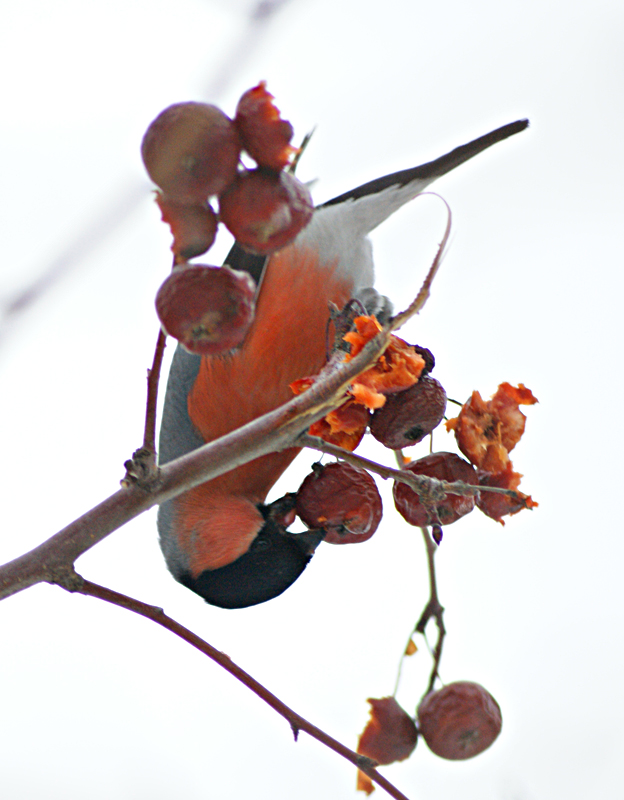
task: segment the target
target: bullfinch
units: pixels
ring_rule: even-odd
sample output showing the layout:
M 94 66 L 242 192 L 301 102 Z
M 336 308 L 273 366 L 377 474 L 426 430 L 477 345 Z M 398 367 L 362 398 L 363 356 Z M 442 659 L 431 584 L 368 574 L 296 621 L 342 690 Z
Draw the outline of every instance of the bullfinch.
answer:
M 316 374 L 326 361 L 326 333 L 331 303 L 341 309 L 351 298 L 360 298 L 369 313 L 377 313 L 384 300 L 372 290 L 374 275 L 370 232 L 434 181 L 492 145 L 527 128 L 527 119 L 503 126 L 428 163 L 368 182 L 315 208 L 312 219 L 291 244 L 266 257 L 248 254 L 235 244 L 225 262 L 232 268 L 247 270 L 258 283 L 255 318 L 241 347 L 221 356 L 198 356 L 177 347 L 169 374 L 160 433 L 159 460 L 161 465 L 232 431 L 289 401 L 293 396 L 289 386 L 296 379 Z M 323 532 L 290 533 L 265 502 L 268 492 L 299 452 L 295 448 L 262 456 L 160 505 L 158 517 L 160 544 L 172 576 L 213 605 L 225 608 L 243 608 L 264 602 L 281 594 L 301 575 L 323 537 Z

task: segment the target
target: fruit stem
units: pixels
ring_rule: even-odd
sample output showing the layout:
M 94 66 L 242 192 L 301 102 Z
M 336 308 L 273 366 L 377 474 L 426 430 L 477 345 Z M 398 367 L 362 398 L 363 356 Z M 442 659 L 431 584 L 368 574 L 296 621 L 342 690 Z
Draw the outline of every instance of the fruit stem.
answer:
M 413 633 L 420 633 L 426 639 L 425 629 L 430 619 L 434 617 L 438 630 L 438 636 L 436 644 L 432 652 L 433 664 L 427 688 L 423 697 L 432 691 L 434 684 L 439 675 L 438 671 L 442 653 L 443 642 L 446 632 L 443 620 L 444 608 L 439 601 L 435 566 L 435 557 L 437 546 L 431 537 L 428 527 L 421 527 L 427 551 L 428 570 L 430 590 L 429 599 L 416 625 L 411 633 L 407 645 L 412 640 Z M 396 696 L 400 684 L 403 662 L 407 654 L 408 649 L 406 645 L 400 660 L 392 697 Z
M 435 557 L 437 546 L 431 537 L 427 527 L 421 528 L 427 551 L 428 569 L 430 589 L 430 598 L 422 613 L 414 631 L 425 636 L 425 629 L 430 619 L 434 617 L 438 630 L 438 637 L 433 652 L 433 664 L 427 688 L 424 696 L 432 691 L 434 684 L 439 675 L 439 666 L 441 658 L 444 638 L 446 634 L 443 618 L 444 608 L 439 601 L 435 566 Z

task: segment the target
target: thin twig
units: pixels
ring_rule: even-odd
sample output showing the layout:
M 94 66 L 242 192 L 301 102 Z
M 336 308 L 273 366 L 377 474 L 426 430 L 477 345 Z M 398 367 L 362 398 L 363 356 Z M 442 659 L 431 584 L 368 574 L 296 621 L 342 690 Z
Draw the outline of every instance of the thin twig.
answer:
M 452 212 L 447 202 L 438 194 L 431 192 L 424 192 L 417 196 L 421 197 L 429 194 L 439 198 L 443 202 L 447 209 L 447 223 L 443 237 L 438 248 L 437 252 L 426 277 L 417 296 L 407 309 L 393 317 L 390 324 L 392 330 L 396 330 L 402 326 L 407 320 L 421 311 L 430 296 L 431 288 L 434 279 L 441 265 L 450 236 L 452 224 Z
M 434 617 L 438 630 L 438 637 L 433 652 L 433 664 L 427 689 L 425 695 L 432 691 L 436 680 L 439 676 L 439 666 L 441 658 L 444 638 L 446 634 L 443 618 L 444 609 L 439 600 L 438 594 L 434 559 L 437 548 L 430 535 L 427 527 L 421 528 L 427 551 L 428 569 L 430 589 L 430 598 L 414 630 L 416 632 L 425 635 L 425 629 L 430 619 Z
M 303 433 L 298 438 L 296 443 L 301 446 L 308 447 L 327 454 L 374 473 L 385 479 L 390 479 L 407 484 L 420 496 L 426 498 L 428 502 L 438 503 L 443 501 L 447 494 L 470 497 L 478 496 L 481 491 L 481 487 L 460 481 L 451 482 L 434 478 L 429 476 L 416 474 L 407 470 L 388 467 L 328 442 L 318 437 L 311 436 L 307 433 Z M 498 490 L 507 493 L 514 490 Z
M 157 411 L 158 389 L 163 358 L 166 345 L 166 335 L 161 328 L 158 336 L 152 366 L 148 373 L 147 383 L 148 387 L 144 436 L 143 445 L 144 449 L 156 452 L 156 425 Z
M 301 730 L 341 756 L 361 770 L 396 800 L 407 800 L 409 799 L 375 769 L 376 762 L 351 750 L 295 712 L 248 673 L 232 661 L 229 657 L 165 614 L 162 608 L 147 604 L 86 580 L 74 573 L 68 584 L 64 578 L 58 580 L 58 584 L 70 591 L 97 598 L 130 611 L 154 622 L 185 641 L 210 658 L 254 693 L 288 722 L 296 740 Z
M 136 484 L 147 491 L 158 483 L 158 469 L 156 461 L 156 425 L 158 392 L 161 368 L 166 344 L 166 334 L 161 329 L 158 336 L 152 366 L 148 371 L 147 380 L 147 390 L 146 411 L 143 443 L 142 447 L 134 452 L 131 459 L 125 462 L 126 474 L 122 481 L 122 486 L 127 488 L 132 484 Z

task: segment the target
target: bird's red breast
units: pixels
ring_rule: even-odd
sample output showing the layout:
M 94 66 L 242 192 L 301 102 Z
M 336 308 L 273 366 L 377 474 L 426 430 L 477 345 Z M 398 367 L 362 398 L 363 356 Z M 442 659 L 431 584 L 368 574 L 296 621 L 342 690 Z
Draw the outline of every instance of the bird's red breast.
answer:
M 336 263 L 321 263 L 313 248 L 291 245 L 272 256 L 267 264 L 257 303 L 255 319 L 242 347 L 224 357 L 204 357 L 188 400 L 189 417 L 205 442 L 209 442 L 286 403 L 293 395 L 288 385 L 298 378 L 317 373 L 326 361 L 327 325 L 330 301 L 341 307 L 351 298 L 353 279 L 340 273 Z M 264 501 L 268 492 L 299 451 L 289 450 L 264 456 L 189 491 L 176 499 L 176 516 L 180 543 L 191 556 L 193 574 L 226 565 L 244 553 L 264 522 L 256 504 Z

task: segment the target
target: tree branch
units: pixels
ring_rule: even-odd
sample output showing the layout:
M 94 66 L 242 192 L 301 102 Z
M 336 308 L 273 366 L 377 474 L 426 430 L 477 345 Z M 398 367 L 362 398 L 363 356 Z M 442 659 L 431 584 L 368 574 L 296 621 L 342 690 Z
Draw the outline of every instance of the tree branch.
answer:
M 376 762 L 351 750 L 294 711 L 248 673 L 232 661 L 229 657 L 165 614 L 162 608 L 150 605 L 86 580 L 72 570 L 52 581 L 69 591 L 97 598 L 130 611 L 154 622 L 185 641 L 210 658 L 254 693 L 288 722 L 296 740 L 301 730 L 341 756 L 358 768 L 396 800 L 408 800 L 408 798 L 376 770 Z
M 104 538 L 141 513 L 198 485 L 268 453 L 296 446 L 296 438 L 314 422 L 342 403 L 349 384 L 358 374 L 371 366 L 387 346 L 390 333 L 385 330 L 368 343 L 358 356 L 345 363 L 339 355 L 323 369 L 314 385 L 305 392 L 282 406 L 223 437 L 207 444 L 160 468 L 157 477 L 147 489 L 135 483 L 121 489 L 37 547 L 0 568 L 0 600 L 39 582 L 54 582 L 54 575 L 68 568 L 81 555 Z

